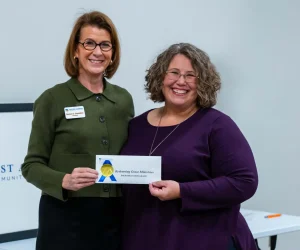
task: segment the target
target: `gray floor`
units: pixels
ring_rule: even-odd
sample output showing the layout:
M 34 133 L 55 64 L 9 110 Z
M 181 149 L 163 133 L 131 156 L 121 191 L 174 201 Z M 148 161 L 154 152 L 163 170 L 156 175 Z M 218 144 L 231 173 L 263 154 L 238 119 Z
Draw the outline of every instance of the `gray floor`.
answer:
M 34 238 L 32 239 L 23 240 L 17 241 L 4 243 L 0 243 L 0 250 L 35 250 L 35 243 L 36 239 Z

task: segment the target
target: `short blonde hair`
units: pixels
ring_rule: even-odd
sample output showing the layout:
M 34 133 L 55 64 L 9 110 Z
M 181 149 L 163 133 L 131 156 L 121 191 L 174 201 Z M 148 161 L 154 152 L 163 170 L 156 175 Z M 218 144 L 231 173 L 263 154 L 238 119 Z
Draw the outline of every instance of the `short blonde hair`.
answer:
M 145 78 L 146 82 L 145 87 L 146 92 L 149 93 L 149 98 L 155 102 L 161 102 L 166 101 L 162 91 L 162 85 L 168 68 L 171 61 L 176 54 L 181 54 L 189 58 L 194 69 L 199 77 L 197 84 L 197 91 L 198 95 L 197 100 L 197 106 L 204 108 L 211 107 L 215 105 L 217 101 L 217 93 L 221 87 L 221 81 L 220 76 L 215 67 L 211 62 L 209 57 L 206 53 L 195 46 L 191 44 L 187 43 L 181 43 L 177 44 L 172 45 L 158 56 L 155 63 L 150 67 L 147 73 Z
M 71 77 L 78 77 L 79 73 L 78 63 L 76 59 L 74 58 L 76 49 L 80 38 L 80 33 L 82 28 L 88 26 L 94 26 L 100 29 L 105 29 L 110 34 L 113 47 L 112 59 L 112 63 L 107 67 L 105 77 L 110 78 L 114 75 L 118 68 L 120 63 L 120 44 L 116 28 L 113 23 L 111 19 L 106 15 L 98 11 L 93 11 L 84 14 L 77 19 L 74 26 L 72 31 L 66 48 L 64 60 L 64 64 L 66 73 Z

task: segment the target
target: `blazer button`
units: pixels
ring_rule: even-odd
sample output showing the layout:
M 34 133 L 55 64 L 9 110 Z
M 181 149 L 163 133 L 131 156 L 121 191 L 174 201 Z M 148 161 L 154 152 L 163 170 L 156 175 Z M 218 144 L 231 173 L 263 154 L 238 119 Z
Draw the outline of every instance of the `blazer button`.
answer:
M 97 95 L 96 97 L 96 101 L 99 102 L 101 101 L 101 96 Z
M 103 187 L 103 191 L 105 192 L 109 192 L 109 185 L 108 184 L 104 184 Z
M 100 116 L 99 120 L 100 120 L 101 123 L 104 123 L 105 121 L 105 117 L 104 116 Z
M 102 144 L 104 145 L 108 145 L 108 140 L 106 139 L 102 139 Z

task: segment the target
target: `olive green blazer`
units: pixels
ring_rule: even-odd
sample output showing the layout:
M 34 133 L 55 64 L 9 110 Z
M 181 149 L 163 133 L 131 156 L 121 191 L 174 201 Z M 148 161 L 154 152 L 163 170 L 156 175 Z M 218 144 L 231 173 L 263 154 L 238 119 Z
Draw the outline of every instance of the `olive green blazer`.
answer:
M 62 180 L 66 173 L 71 173 L 75 167 L 86 167 L 95 168 L 95 155 L 118 155 L 127 138 L 128 128 L 128 124 L 130 120 L 134 115 L 134 108 L 132 98 L 128 91 L 120 87 L 105 81 L 103 94 L 95 94 L 86 89 L 76 78 L 72 78 L 64 83 L 58 84 L 42 93 L 34 103 L 34 114 L 28 148 L 28 151 L 21 169 L 24 177 L 27 181 L 42 190 L 43 194 L 47 194 L 61 200 L 65 200 L 69 197 L 115 197 L 121 195 L 117 185 L 109 184 L 95 184 L 77 191 L 67 191 L 62 189 Z M 85 118 L 66 119 L 64 109 L 65 107 L 83 106 L 85 111 Z

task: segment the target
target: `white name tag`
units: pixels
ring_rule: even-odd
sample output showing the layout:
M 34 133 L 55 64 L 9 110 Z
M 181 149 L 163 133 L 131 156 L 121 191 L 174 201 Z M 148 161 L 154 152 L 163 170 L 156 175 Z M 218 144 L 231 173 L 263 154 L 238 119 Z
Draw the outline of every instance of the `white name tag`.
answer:
M 65 107 L 64 110 L 66 119 L 70 119 L 83 118 L 85 117 L 85 111 L 83 106 L 76 106 L 74 107 Z
M 149 184 L 149 183 L 161 180 L 161 156 L 131 156 L 109 155 L 96 155 L 96 169 L 99 173 L 99 177 L 96 181 L 96 183 L 125 184 Z

